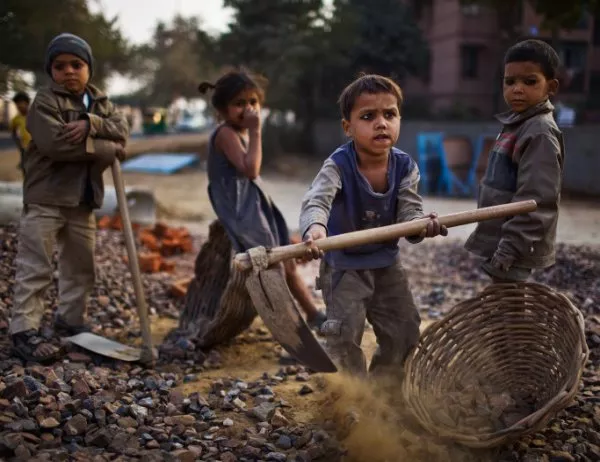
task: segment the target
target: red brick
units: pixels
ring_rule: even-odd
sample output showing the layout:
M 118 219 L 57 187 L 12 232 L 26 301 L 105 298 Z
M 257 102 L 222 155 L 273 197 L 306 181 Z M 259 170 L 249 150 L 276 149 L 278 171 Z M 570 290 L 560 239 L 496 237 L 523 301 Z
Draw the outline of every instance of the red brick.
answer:
M 160 254 L 152 252 L 154 253 L 141 253 L 139 257 L 140 271 L 148 273 L 154 273 L 160 271 L 161 263 L 162 260 Z
M 100 229 L 109 229 L 111 226 L 111 218 L 108 216 L 104 216 L 100 218 L 97 223 L 97 228 Z

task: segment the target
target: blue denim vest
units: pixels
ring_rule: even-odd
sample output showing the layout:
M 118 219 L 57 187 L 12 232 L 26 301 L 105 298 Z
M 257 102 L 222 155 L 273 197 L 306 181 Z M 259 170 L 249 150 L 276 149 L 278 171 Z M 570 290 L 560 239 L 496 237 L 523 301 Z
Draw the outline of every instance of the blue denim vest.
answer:
M 335 150 L 331 157 L 340 171 L 342 186 L 333 202 L 328 223 L 328 236 L 388 225 L 395 223 L 397 214 L 397 189 L 403 179 L 411 170 L 414 161 L 409 155 L 398 149 L 392 147 L 388 168 L 388 190 L 384 193 L 376 193 L 358 169 L 356 152 L 352 141 Z M 343 270 L 383 268 L 394 264 L 399 251 L 398 240 L 381 243 L 364 245 L 346 249 L 327 252 L 324 258 L 332 268 Z

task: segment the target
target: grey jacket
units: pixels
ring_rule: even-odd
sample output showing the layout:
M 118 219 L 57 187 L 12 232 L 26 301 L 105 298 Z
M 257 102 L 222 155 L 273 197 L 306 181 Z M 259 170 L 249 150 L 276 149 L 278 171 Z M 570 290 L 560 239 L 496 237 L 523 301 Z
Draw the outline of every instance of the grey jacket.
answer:
M 478 208 L 532 199 L 538 203 L 537 211 L 504 219 L 497 219 L 479 223 L 465 244 L 466 249 L 475 254 L 487 258 L 493 257 L 509 266 L 528 268 L 541 268 L 551 266 L 555 261 L 555 245 L 565 151 L 563 137 L 553 118 L 553 106 L 548 100 L 521 113 L 507 112 L 496 117 L 504 126 L 490 153 L 486 172 L 480 186 Z

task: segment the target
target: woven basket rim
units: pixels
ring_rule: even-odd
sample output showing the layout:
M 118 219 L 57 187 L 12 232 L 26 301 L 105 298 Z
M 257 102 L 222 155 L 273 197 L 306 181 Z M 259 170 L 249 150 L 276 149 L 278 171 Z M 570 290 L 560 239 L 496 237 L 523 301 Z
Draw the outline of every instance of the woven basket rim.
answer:
M 405 372 L 405 379 L 402 384 L 402 392 L 404 400 L 411 413 L 423 427 L 435 436 L 475 448 L 489 448 L 503 444 L 526 433 L 537 430 L 547 423 L 555 412 L 567 406 L 577 394 L 584 368 L 590 355 L 585 336 L 585 323 L 583 314 L 566 295 L 544 284 L 533 282 L 512 283 L 490 284 L 480 293 L 458 303 L 441 319 L 436 321 L 425 328 L 421 335 L 419 343 L 406 360 L 404 368 Z M 447 330 L 458 318 L 464 320 L 473 304 L 479 303 L 486 298 L 500 298 L 505 292 L 520 291 L 543 292 L 559 301 L 565 319 L 571 319 L 577 329 L 576 353 L 579 358 L 577 373 L 567 377 L 561 390 L 542 407 L 515 424 L 495 432 L 480 433 L 474 434 L 471 428 L 469 433 L 458 428 L 451 430 L 432 419 L 427 422 L 422 419 L 419 413 L 415 411 L 415 406 L 419 399 L 419 390 L 412 386 L 411 377 L 419 372 L 415 368 L 415 362 L 426 348 L 422 347 L 435 340 L 436 333 Z

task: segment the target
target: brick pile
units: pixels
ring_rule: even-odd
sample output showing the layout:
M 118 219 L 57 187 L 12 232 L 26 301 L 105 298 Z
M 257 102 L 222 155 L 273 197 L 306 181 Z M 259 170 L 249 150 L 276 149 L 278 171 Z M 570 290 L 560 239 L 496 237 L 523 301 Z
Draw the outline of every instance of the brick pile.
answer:
M 145 273 L 173 272 L 175 268 L 175 262 L 167 260 L 171 257 L 182 254 L 193 252 L 193 240 L 188 230 L 183 227 L 171 227 L 161 222 L 155 224 L 153 228 L 143 228 L 136 224 L 131 224 L 137 236 L 138 241 L 141 248 L 138 252 L 140 270 Z M 113 216 L 104 216 L 99 220 L 97 225 L 99 229 L 104 229 L 123 230 L 123 225 L 119 215 Z M 125 261 L 128 261 L 127 257 L 123 257 Z

